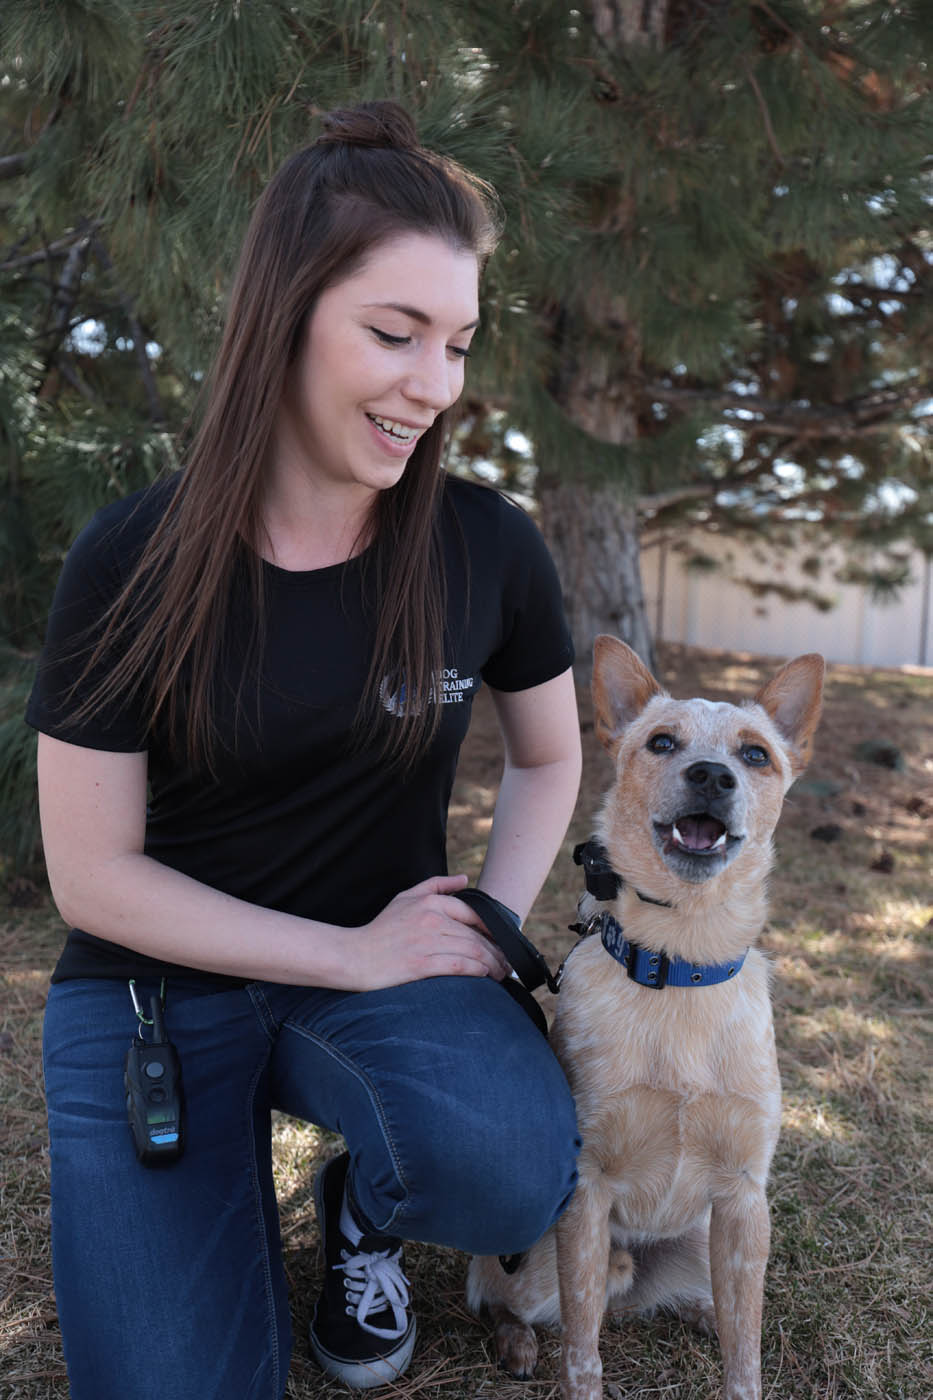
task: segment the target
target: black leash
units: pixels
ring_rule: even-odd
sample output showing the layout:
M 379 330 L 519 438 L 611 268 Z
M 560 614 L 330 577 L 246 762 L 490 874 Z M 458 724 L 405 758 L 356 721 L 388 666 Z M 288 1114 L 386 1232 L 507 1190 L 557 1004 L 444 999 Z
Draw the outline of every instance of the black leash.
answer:
M 489 934 L 503 952 L 518 977 L 506 977 L 500 984 L 518 1003 L 546 1038 L 549 1032 L 544 1011 L 531 993 L 544 984 L 553 992 L 558 992 L 559 978 L 552 974 L 542 954 L 521 931 L 516 915 L 506 906 L 484 891 L 471 887 L 455 894 L 480 916 Z M 499 1261 L 504 1273 L 511 1274 L 518 1269 L 524 1256 L 523 1252 L 511 1255 L 499 1255 Z
M 546 1038 L 548 1033 L 546 1017 L 541 1007 L 532 994 L 539 986 L 546 985 L 550 991 L 557 992 L 559 984 L 541 953 L 521 931 L 516 915 L 503 904 L 485 891 L 472 888 L 456 892 L 456 896 L 481 916 L 488 933 L 504 954 L 518 977 L 506 977 L 500 984 L 505 990 L 522 1008 Z
M 527 989 L 533 991 L 545 984 L 551 992 L 557 992 L 558 984 L 542 954 L 521 931 L 516 915 L 499 901 L 484 891 L 472 888 L 457 892 L 457 896 L 480 915 L 490 934 L 501 949 Z

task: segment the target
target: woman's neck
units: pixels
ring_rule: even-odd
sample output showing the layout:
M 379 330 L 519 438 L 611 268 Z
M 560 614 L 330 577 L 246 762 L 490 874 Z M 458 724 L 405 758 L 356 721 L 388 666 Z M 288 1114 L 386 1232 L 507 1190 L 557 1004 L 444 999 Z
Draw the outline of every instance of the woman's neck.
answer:
M 258 553 L 269 562 L 287 571 L 308 571 L 342 563 L 360 553 L 371 542 L 372 512 L 375 493 L 364 488 L 328 490 L 291 473 L 274 473 L 264 494 L 261 511 L 261 538 L 254 543 Z

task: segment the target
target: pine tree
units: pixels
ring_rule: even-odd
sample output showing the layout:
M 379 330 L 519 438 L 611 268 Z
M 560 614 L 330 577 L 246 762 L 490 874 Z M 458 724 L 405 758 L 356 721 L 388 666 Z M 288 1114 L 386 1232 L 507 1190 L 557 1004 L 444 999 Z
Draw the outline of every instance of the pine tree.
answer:
M 594 0 L 560 36 L 542 25 L 541 6 L 511 6 L 512 31 L 486 50 L 522 149 L 531 119 L 539 146 L 586 137 L 589 165 L 576 181 L 577 213 L 564 258 L 529 270 L 529 294 L 547 350 L 547 370 L 512 399 L 538 446 L 542 518 L 561 563 L 581 650 L 601 627 L 619 631 L 651 657 L 637 564 L 642 526 L 676 540 L 687 524 L 785 543 L 806 519 L 854 545 L 874 548 L 906 538 L 933 553 L 929 423 L 932 386 L 924 351 L 931 331 L 930 136 L 929 68 L 933 15 L 922 5 L 777 3 L 677 3 L 673 0 Z M 569 94 L 576 119 L 557 134 L 526 109 L 525 88 L 543 75 L 551 90 Z M 850 562 L 849 576 L 866 575 L 879 589 L 904 579 L 896 550 L 886 568 Z
M 927 341 L 930 331 L 930 6 L 864 0 L 594 0 L 576 10 L 553 0 L 287 3 L 282 0 L 136 3 L 120 0 L 4 0 L 0 45 L 0 608 L 6 700 L 0 702 L 0 798 L 27 775 L 31 758 L 20 702 L 63 550 L 93 508 L 174 464 L 219 325 L 232 260 L 254 198 L 281 158 L 312 135 L 322 109 L 368 97 L 393 96 L 414 110 L 424 141 L 462 160 L 497 185 L 508 213 L 505 239 L 486 276 L 483 329 L 459 451 L 521 466 L 528 489 L 528 461 L 509 447 L 508 427 L 522 430 L 532 445 L 541 518 L 559 561 L 584 671 L 595 631 L 617 631 L 651 658 L 637 562 L 643 529 L 677 539 L 687 523 L 775 540 L 808 517 L 857 544 L 912 539 L 931 550 Z M 32 839 L 17 813 L 9 825 L 24 850 Z

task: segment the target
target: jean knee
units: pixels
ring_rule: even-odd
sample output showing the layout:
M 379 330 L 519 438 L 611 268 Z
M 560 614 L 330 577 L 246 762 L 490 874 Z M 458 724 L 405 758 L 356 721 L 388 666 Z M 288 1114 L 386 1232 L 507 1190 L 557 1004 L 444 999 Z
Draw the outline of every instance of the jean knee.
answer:
M 527 1098 L 508 1115 L 476 1115 L 457 1132 L 428 1131 L 408 1150 L 407 1197 L 398 1210 L 393 1228 L 417 1238 L 479 1254 L 515 1253 L 528 1248 L 550 1228 L 570 1201 L 577 1181 L 577 1157 L 581 1143 L 569 1089 L 538 1111 Z
M 551 1228 L 569 1203 L 577 1184 L 577 1159 L 582 1142 L 578 1130 L 572 1101 L 568 1093 L 567 1101 L 548 1123 L 549 1133 L 510 1143 L 506 1130 L 507 1159 L 502 1165 L 499 1190 L 490 1194 L 489 1210 L 480 1223 L 484 1231 L 496 1239 L 496 1247 L 481 1252 L 510 1253 L 526 1249 Z

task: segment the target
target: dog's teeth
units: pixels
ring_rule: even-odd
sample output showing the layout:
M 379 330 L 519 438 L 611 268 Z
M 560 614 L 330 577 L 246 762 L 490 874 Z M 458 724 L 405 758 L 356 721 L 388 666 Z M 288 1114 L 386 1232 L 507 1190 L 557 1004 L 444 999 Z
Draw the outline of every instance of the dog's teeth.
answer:
M 686 847 L 686 843 L 676 823 L 672 824 L 672 833 L 673 839 L 681 845 Z
M 724 830 L 710 849 L 712 850 L 716 850 L 725 845 L 726 839 L 726 833 Z

